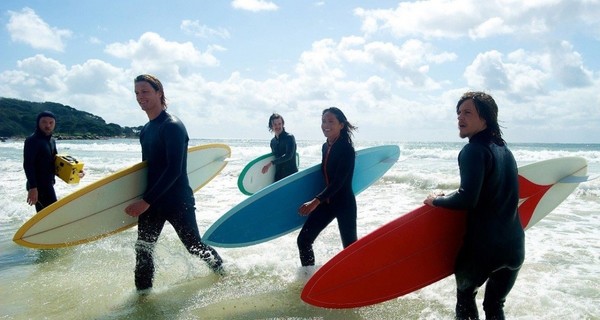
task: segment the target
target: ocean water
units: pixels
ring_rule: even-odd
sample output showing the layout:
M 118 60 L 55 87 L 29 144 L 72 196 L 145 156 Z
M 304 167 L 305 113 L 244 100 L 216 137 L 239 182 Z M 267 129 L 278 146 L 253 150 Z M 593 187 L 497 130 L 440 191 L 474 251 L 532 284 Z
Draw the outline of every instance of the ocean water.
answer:
M 224 259 L 228 274 L 222 278 L 212 275 L 204 263 L 187 253 L 170 225 L 166 226 L 157 245 L 155 287 L 149 295 L 140 297 L 135 292 L 133 281 L 135 228 L 91 243 L 57 250 L 33 250 L 16 245 L 11 239 L 17 229 L 35 213 L 35 208 L 27 206 L 22 165 L 22 141 L 10 140 L 0 144 L 0 263 L 0 319 L 453 319 L 455 283 L 452 276 L 408 295 L 369 307 L 341 310 L 324 309 L 304 304 L 299 296 L 306 278 L 301 275 L 296 243 L 297 231 L 260 245 L 234 249 L 216 248 Z M 526 259 L 518 280 L 506 303 L 505 310 L 508 319 L 600 319 L 600 178 L 582 184 L 558 207 L 543 220 L 526 232 Z M 356 149 L 385 144 L 399 144 L 401 151 L 400 159 L 380 180 L 358 196 L 358 232 L 360 237 L 420 205 L 430 192 L 456 190 L 459 181 L 456 157 L 463 143 L 357 142 Z M 232 147 L 232 156 L 227 166 L 216 178 L 196 193 L 197 219 L 202 233 L 225 212 L 247 197 L 237 189 L 237 178 L 246 163 L 269 151 L 268 140 L 192 140 L 190 145 L 225 143 Z M 59 152 L 72 155 L 85 163 L 86 177 L 77 185 L 68 185 L 58 180 L 56 187 L 59 198 L 138 161 L 141 157 L 138 140 L 95 140 L 91 141 L 58 141 Z M 593 178 L 600 175 L 600 144 L 510 144 L 519 165 L 556 157 L 581 156 L 588 160 L 588 174 Z M 320 266 L 342 249 L 335 221 L 320 236 L 315 243 L 316 263 Z M 301 169 L 319 163 L 321 141 L 298 141 Z M 483 293 L 482 289 L 477 298 L 481 316 Z

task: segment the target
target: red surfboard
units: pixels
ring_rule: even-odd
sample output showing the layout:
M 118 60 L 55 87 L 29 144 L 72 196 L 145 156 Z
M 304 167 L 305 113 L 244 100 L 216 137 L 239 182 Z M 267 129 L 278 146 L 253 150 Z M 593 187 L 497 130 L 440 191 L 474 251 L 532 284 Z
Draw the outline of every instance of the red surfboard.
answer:
M 319 269 L 306 284 L 301 295 L 302 300 L 316 306 L 330 308 L 352 308 L 375 304 L 407 294 L 440 280 L 452 274 L 455 258 L 461 245 L 465 229 L 466 213 L 424 205 L 394 220 L 370 233 L 340 252 Z M 533 163 L 519 168 L 519 211 L 522 224 L 525 230 L 536 223 L 558 206 L 582 182 L 587 180 L 587 161 L 579 157 L 566 157 Z

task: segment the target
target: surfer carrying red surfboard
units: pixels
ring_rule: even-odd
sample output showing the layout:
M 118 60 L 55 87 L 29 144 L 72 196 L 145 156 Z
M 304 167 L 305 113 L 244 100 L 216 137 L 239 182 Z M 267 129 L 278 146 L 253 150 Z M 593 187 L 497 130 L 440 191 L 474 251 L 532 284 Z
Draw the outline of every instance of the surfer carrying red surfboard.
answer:
M 181 121 L 166 111 L 167 106 L 162 83 L 155 77 L 147 74 L 136 77 L 134 81 L 136 98 L 142 110 L 146 111 L 149 121 L 140 131 L 140 143 L 142 147 L 142 160 L 147 161 L 148 169 L 147 188 L 141 199 L 127 206 L 124 211 L 129 215 L 138 218 L 138 237 L 135 248 L 136 252 L 135 283 L 137 290 L 143 292 L 153 287 L 154 265 L 153 253 L 156 242 L 166 222 L 171 224 L 188 251 L 204 260 L 215 273 L 223 274 L 222 260 L 216 250 L 202 242 L 195 216 L 195 201 L 187 174 L 187 151 L 189 138 L 185 127 Z
M 322 159 L 321 168 L 325 181 L 325 188 L 311 200 L 301 205 L 299 209 L 299 214 L 308 216 L 298 236 L 297 241 L 302 267 L 313 266 L 315 261 L 312 245 L 321 231 L 335 219 L 337 220 L 344 249 L 357 240 L 357 229 L 356 225 L 357 215 L 356 199 L 352 187 L 352 182 L 356 156 L 351 137 L 353 131 L 358 129 L 350 123 L 342 111 L 334 106 L 323 111 L 321 128 L 327 140 L 322 147 Z
M 428 205 L 467 211 L 467 225 L 463 244 L 456 259 L 454 271 L 457 285 L 456 319 L 478 319 L 478 311 L 475 298 L 479 288 L 487 281 L 483 306 L 487 319 L 504 319 L 503 307 L 507 296 L 515 282 L 524 259 L 525 252 L 524 233 L 517 210 L 519 198 L 518 189 L 518 173 L 515 159 L 502 137 L 502 133 L 497 120 L 498 110 L 497 104 L 491 96 L 482 92 L 467 92 L 461 97 L 456 107 L 460 138 L 469 138 L 469 143 L 463 147 L 458 157 L 460 173 L 460 187 L 456 192 L 449 195 L 430 196 L 423 202 Z

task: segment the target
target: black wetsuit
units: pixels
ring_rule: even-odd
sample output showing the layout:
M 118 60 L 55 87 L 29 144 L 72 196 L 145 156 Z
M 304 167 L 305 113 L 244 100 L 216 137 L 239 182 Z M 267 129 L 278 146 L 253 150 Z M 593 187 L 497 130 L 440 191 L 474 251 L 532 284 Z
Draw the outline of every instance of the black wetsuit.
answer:
M 288 133 L 284 129 L 278 137 L 273 137 L 270 143 L 271 150 L 276 159 L 271 161 L 275 168 L 275 181 L 278 181 L 294 173 L 298 172 L 298 169 L 296 161 L 296 142 L 294 136 Z
M 138 290 L 142 290 L 152 287 L 154 271 L 153 252 L 155 244 L 167 220 L 173 226 L 180 239 L 190 253 L 202 257 L 215 272 L 221 268 L 221 259 L 215 250 L 202 242 L 196 220 L 195 211 L 195 200 L 187 176 L 187 148 L 189 140 L 185 126 L 175 117 L 163 111 L 158 117 L 148 122 L 140 132 L 140 141 L 142 148 L 142 158 L 148 165 L 147 188 L 143 196 L 144 200 L 150 204 L 150 208 L 139 217 L 138 226 L 138 240 L 136 244 L 136 258 L 135 281 Z
M 57 199 L 54 187 L 55 181 L 55 157 L 57 153 L 56 144 L 54 138 L 45 134 L 38 128 L 33 134 L 26 138 L 24 145 L 24 159 L 23 166 L 27 180 L 26 185 L 27 190 L 37 187 L 38 195 L 38 201 L 35 206 L 38 212 L 47 206 L 57 201 Z
M 455 265 L 455 274 L 457 285 L 457 296 L 456 315 L 458 319 L 478 319 L 475 297 L 478 289 L 487 280 L 484 301 L 484 310 L 488 319 L 504 319 L 503 308 L 506 297 L 512 288 L 524 259 L 525 252 L 524 243 L 524 233 L 517 210 L 518 204 L 518 175 L 516 161 L 508 148 L 503 142 L 495 143 L 488 130 L 484 130 L 471 138 L 468 144 L 464 146 L 458 157 L 461 181 L 457 192 L 449 196 L 436 198 L 432 203 L 436 206 L 454 209 L 467 210 L 467 226 L 463 244 L 457 257 Z
M 328 143 L 323 144 L 322 151 L 322 163 L 321 167 L 324 177 L 326 186 L 324 190 L 316 196 L 320 201 L 319 206 L 309 215 L 298 236 L 297 241 L 302 266 L 310 266 L 316 264 L 312 245 L 321 231 L 335 219 L 337 220 L 343 247 L 345 248 L 357 240 L 356 222 L 357 218 L 357 208 L 355 196 L 352 187 L 352 183 L 355 164 L 355 150 L 349 141 L 341 137 L 329 148 Z

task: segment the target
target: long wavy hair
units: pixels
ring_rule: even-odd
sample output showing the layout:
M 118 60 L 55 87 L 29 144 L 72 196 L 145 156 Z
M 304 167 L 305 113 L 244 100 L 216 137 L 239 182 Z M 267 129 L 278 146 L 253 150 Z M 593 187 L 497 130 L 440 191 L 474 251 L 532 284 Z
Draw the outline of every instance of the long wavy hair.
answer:
M 489 133 L 493 142 L 500 145 L 504 145 L 505 141 L 502 137 L 502 132 L 498 120 L 498 107 L 494 99 L 488 94 L 478 91 L 471 91 L 463 94 L 455 107 L 458 114 L 460 104 L 469 99 L 472 99 L 478 112 L 480 117 L 486 121 L 487 130 Z
M 349 122 L 344 114 L 339 108 L 335 107 L 331 107 L 323 110 L 322 115 L 328 112 L 332 113 L 340 123 L 344 124 L 344 125 L 340 133 L 340 136 L 346 139 L 352 145 L 353 143 L 352 138 L 353 134 L 358 128 Z
M 273 121 L 276 119 L 281 119 L 283 128 L 283 131 L 285 131 L 285 126 L 284 128 L 285 122 L 283 118 L 280 114 L 276 113 L 274 113 L 269 117 L 269 121 L 268 126 L 270 132 L 274 131 L 273 130 Z

